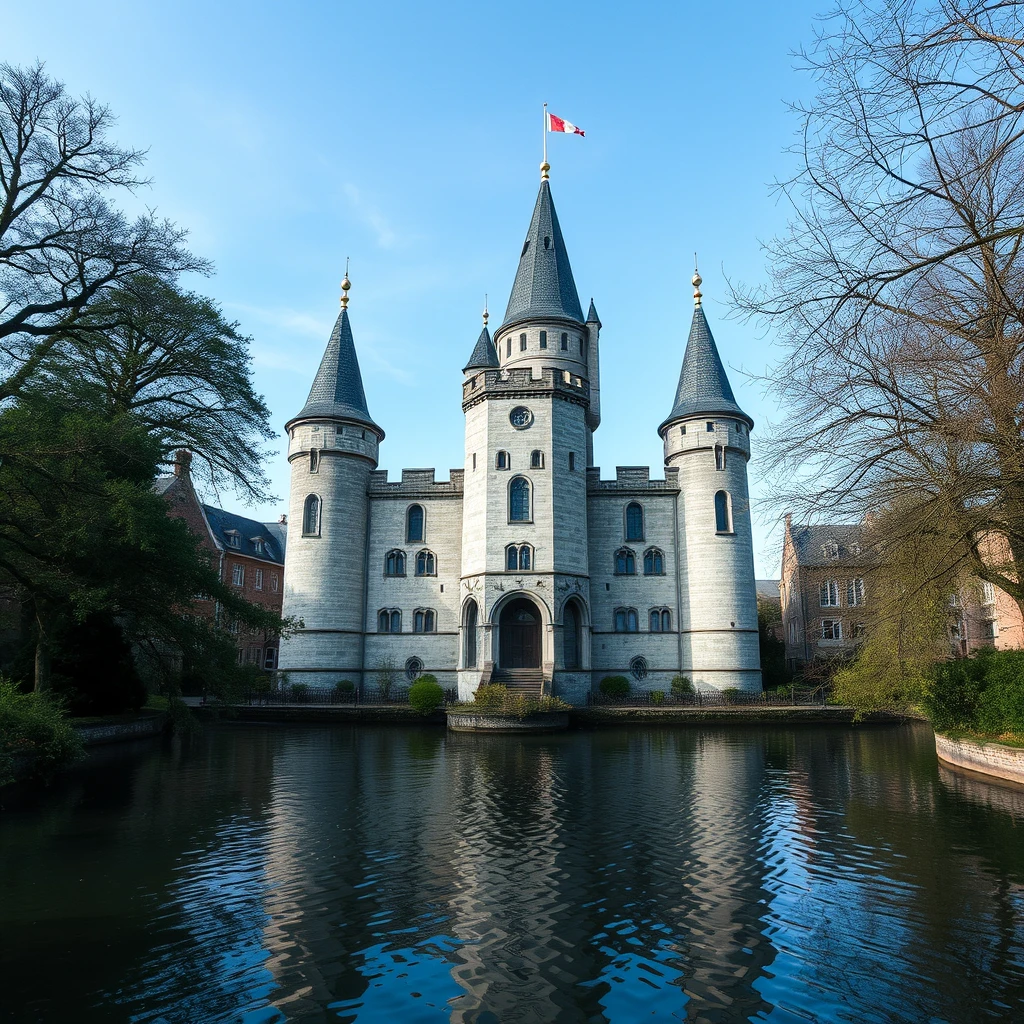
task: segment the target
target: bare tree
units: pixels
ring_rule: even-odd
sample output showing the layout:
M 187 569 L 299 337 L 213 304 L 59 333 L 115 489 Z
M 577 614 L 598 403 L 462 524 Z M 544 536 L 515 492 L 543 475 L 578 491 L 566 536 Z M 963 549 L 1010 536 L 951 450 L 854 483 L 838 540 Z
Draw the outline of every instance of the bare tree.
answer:
M 1024 586 L 1015 567 L 1024 564 L 1024 287 L 1024 63 L 1024 27 L 1017 4 L 876 0 L 839 10 L 805 58 L 821 86 L 816 100 L 802 111 L 801 171 L 779 187 L 794 209 L 789 231 L 768 246 L 771 285 L 735 296 L 743 310 L 767 323 L 783 344 L 784 354 L 769 378 L 786 414 L 770 445 L 778 501 L 800 513 L 855 516 L 880 508 L 900 512 L 887 517 L 887 543 L 896 548 L 912 536 L 931 535 L 935 579 L 971 572 L 1007 591 L 1024 610 Z
M 169 278 L 185 270 L 205 271 L 206 264 L 186 251 L 184 231 L 148 213 L 131 221 L 107 201 L 112 190 L 132 191 L 147 183 L 137 173 L 144 154 L 117 146 L 107 137 L 114 120 L 108 108 L 87 97 L 77 100 L 68 96 L 63 85 L 47 76 L 41 63 L 27 69 L 0 63 L 0 401 L 17 396 L 60 336 L 72 331 L 84 308 L 106 288 L 142 272 Z

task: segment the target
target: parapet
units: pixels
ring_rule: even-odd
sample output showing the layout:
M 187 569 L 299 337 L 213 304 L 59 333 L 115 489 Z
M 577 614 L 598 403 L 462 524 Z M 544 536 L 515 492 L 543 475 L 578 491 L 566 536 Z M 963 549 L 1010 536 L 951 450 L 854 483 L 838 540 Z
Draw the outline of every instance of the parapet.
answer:
M 651 492 L 664 492 L 677 493 L 679 489 L 678 476 L 680 471 L 675 467 L 665 467 L 665 479 L 650 480 L 650 467 L 620 466 L 616 468 L 616 480 L 601 480 L 600 475 L 601 471 L 599 467 L 589 467 L 587 471 L 587 494 L 614 492 L 620 493 Z
M 507 369 L 487 369 L 465 380 L 463 384 L 463 411 L 487 397 L 518 397 L 555 392 L 570 400 L 589 405 L 590 385 L 586 378 L 567 370 L 554 367 L 542 367 L 540 377 L 536 377 L 530 367 L 515 367 Z
M 368 491 L 371 496 L 386 497 L 400 497 L 439 498 L 457 496 L 461 497 L 463 491 L 464 469 L 449 469 L 449 480 L 435 481 L 435 468 L 420 469 L 403 469 L 401 481 L 389 482 L 387 470 L 375 470 L 370 475 Z

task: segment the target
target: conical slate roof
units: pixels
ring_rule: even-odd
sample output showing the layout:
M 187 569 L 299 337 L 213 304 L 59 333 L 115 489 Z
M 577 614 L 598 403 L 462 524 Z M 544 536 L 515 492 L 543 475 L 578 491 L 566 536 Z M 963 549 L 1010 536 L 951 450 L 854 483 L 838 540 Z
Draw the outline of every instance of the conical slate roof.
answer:
M 350 420 L 366 424 L 383 433 L 369 415 L 347 309 L 342 309 L 333 330 L 305 406 L 293 420 L 312 418 L 332 418 Z
M 601 327 L 601 322 L 597 313 L 593 298 L 591 299 L 586 321 L 588 323 L 596 323 Z
M 702 307 L 698 305 L 695 310 L 683 361 L 673 409 L 659 429 L 662 434 L 670 423 L 678 419 L 702 415 L 723 414 L 741 417 L 753 428 L 753 421 L 737 404 Z
M 543 179 L 540 189 L 502 326 L 525 319 L 559 317 L 583 323 L 583 315 L 564 242 L 551 196 L 549 182 Z
M 499 360 L 488 329 L 485 324 L 480 334 L 469 361 L 464 368 L 464 372 L 471 369 L 490 368 L 495 368 L 499 366 Z

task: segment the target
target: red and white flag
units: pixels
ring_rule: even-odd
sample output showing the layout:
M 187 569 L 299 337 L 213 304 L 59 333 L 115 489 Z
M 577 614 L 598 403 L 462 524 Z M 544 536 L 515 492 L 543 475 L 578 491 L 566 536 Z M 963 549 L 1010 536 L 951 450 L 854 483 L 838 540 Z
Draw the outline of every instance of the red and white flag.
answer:
M 553 114 L 548 113 L 548 131 L 553 132 L 577 134 L 584 138 L 586 133 L 582 129 L 563 119 Z

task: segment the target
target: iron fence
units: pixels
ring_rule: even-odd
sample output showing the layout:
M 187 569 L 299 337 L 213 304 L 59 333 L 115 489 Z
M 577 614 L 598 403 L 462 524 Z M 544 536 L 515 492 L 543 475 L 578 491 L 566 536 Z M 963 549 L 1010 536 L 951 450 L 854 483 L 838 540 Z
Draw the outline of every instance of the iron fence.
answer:
M 628 707 L 644 706 L 663 707 L 686 707 L 707 708 L 737 706 L 807 706 L 824 707 L 828 699 L 827 688 L 823 686 L 812 688 L 791 686 L 770 691 L 750 692 L 736 690 L 730 692 L 703 690 L 679 694 L 664 691 L 635 689 L 623 696 L 608 696 L 597 691 L 588 695 L 588 704 L 593 706 Z
M 408 705 L 409 686 L 393 686 L 383 694 L 379 689 L 373 688 L 361 693 L 357 690 L 334 687 L 318 687 L 305 684 L 293 684 L 286 687 L 275 689 L 255 689 L 247 691 L 243 697 L 243 703 L 252 706 L 312 705 L 329 706 L 386 705 Z M 444 704 L 457 702 L 456 689 L 446 689 L 444 693 Z

